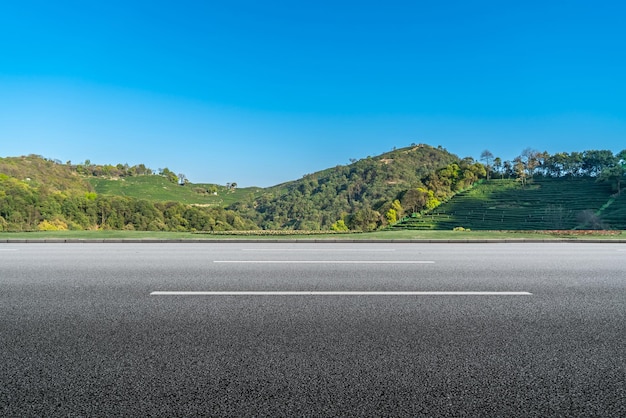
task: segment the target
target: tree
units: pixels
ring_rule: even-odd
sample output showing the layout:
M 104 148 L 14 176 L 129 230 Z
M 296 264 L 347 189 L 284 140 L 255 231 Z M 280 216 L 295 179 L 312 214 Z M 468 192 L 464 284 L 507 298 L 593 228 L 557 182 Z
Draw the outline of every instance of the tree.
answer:
M 357 211 L 349 217 L 348 222 L 348 226 L 353 230 L 358 230 L 366 232 L 375 230 L 378 226 L 378 222 L 380 218 L 380 214 L 372 209 L 368 207 Z
M 580 176 L 583 171 L 583 154 L 579 152 L 573 152 L 569 154 L 569 155 L 566 161 L 566 166 L 565 170 L 572 176 Z
M 391 208 L 387 211 L 385 216 L 388 224 L 393 224 L 397 222 L 398 220 L 398 215 L 396 210 L 392 208 Z
M 173 183 L 178 183 L 178 177 L 170 170 L 167 167 L 160 170 L 160 175 L 161 175 L 167 178 L 168 180 L 169 181 Z
M 503 164 L 503 174 L 506 173 L 508 178 L 510 179 L 510 177 L 513 172 L 513 164 L 512 162 L 507 160 Z
M 603 181 L 610 182 L 615 189 L 618 195 L 621 195 L 622 184 L 626 179 L 626 166 L 622 165 L 616 165 L 610 168 L 606 168 L 597 176 L 597 181 Z
M 416 213 L 423 209 L 426 205 L 428 197 L 428 194 L 423 189 L 417 188 L 415 189 L 410 189 L 406 192 L 402 198 L 402 206 L 404 207 L 412 213 Z
M 618 163 L 618 158 L 613 155 L 611 151 L 607 150 L 591 150 L 583 152 L 582 158 L 582 169 L 590 176 L 596 176 L 601 173 L 604 169 L 613 167 L 614 165 Z
M 503 178 L 502 167 L 502 161 L 500 157 L 496 157 L 494 160 L 494 168 L 497 170 L 495 171 L 501 174 L 501 178 Z
M 396 199 L 392 203 L 391 208 L 395 210 L 399 218 L 400 217 L 402 216 L 404 211 L 402 206 L 401 205 L 400 201 Z
M 493 160 L 494 156 L 489 150 L 485 150 L 481 153 L 480 157 L 480 161 L 485 161 L 486 171 L 486 175 L 488 181 L 490 179 L 491 163 L 492 159 Z
M 527 177 L 527 172 L 526 167 L 524 163 L 520 157 L 515 157 L 513 169 L 514 171 L 518 181 L 524 186 L 526 185 Z
M 565 173 L 568 166 L 569 154 L 562 152 L 549 156 L 545 161 L 545 169 L 549 175 L 557 177 L 561 177 Z
M 540 153 L 536 150 L 529 148 L 525 148 L 522 152 L 520 159 L 524 165 L 528 173 L 528 176 L 532 179 L 536 168 L 540 165 L 539 159 Z

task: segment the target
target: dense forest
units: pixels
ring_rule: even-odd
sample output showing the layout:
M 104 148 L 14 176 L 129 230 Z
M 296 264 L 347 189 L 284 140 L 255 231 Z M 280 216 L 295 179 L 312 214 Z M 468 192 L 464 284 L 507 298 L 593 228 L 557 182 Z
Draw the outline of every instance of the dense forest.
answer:
M 227 206 L 184 204 L 178 201 L 154 201 L 117 195 L 97 194 L 87 180 L 144 176 L 161 176 L 176 185 L 186 187 L 189 183 L 183 173 L 177 174 L 166 168 L 155 171 L 143 165 L 95 165 L 87 161 L 81 164 L 51 160 L 35 155 L 20 157 L 0 158 L 0 231 L 56 230 L 69 229 L 116 229 L 170 231 L 211 231 L 269 229 L 367 231 L 394 224 L 402 218 L 415 213 L 428 213 L 451 199 L 456 194 L 472 187 L 477 182 L 492 178 L 514 179 L 524 188 L 538 178 L 586 178 L 610 184 L 616 196 L 621 193 L 626 183 L 626 150 L 616 154 L 606 150 L 550 154 L 527 148 L 512 161 L 503 161 L 485 149 L 479 162 L 471 158 L 460 158 L 440 147 L 414 144 L 376 157 L 370 157 L 308 175 L 298 180 L 266 189 Z M 224 190 L 236 189 L 236 183 L 230 183 Z

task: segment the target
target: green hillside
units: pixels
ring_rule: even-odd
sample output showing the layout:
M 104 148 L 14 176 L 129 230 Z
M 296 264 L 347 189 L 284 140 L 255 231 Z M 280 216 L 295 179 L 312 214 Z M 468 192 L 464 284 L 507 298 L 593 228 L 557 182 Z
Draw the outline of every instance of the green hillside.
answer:
M 341 226 L 356 230 L 373 230 L 386 223 L 386 213 L 392 208 L 394 201 L 400 199 L 409 190 L 425 186 L 423 180 L 437 171 L 454 164 L 456 168 L 455 174 L 464 173 L 459 179 L 446 178 L 451 182 L 438 190 L 445 195 L 453 184 L 464 182 L 469 184 L 477 179 L 481 170 L 484 176 L 484 167 L 471 161 L 464 161 L 443 149 L 421 144 L 395 150 L 375 157 L 369 157 L 345 166 L 338 166 L 305 176 L 301 179 L 268 190 L 252 203 L 240 202 L 231 208 L 252 219 L 263 229 L 303 229 L 310 230 L 329 229 L 341 221 Z
M 56 161 L 52 161 L 36 155 L 26 157 L 0 158 L 0 231 L 100 230 L 104 229 L 154 231 L 203 231 L 248 230 L 257 228 L 254 223 L 223 207 L 226 197 L 219 203 L 192 206 L 177 200 L 193 200 L 185 196 L 208 194 L 208 187 L 196 185 L 197 191 L 190 190 L 191 185 L 180 186 L 160 175 L 142 174 L 124 177 L 119 180 L 101 180 L 97 177 L 85 175 L 84 166 L 73 166 Z M 235 199 L 246 194 L 245 190 L 224 192 L 223 195 Z M 102 189 L 95 193 L 89 181 L 93 182 Z M 119 185 L 128 185 L 127 189 Z
M 75 192 L 85 193 L 92 190 L 90 186 L 83 177 L 79 176 L 70 166 L 56 163 L 37 155 L 28 155 L 30 156 L 0 158 L 0 174 L 15 181 L 22 182 L 32 188 L 41 188 L 43 193 L 54 193 L 61 192 L 65 194 Z
M 582 178 L 544 178 L 535 180 L 524 187 L 516 180 L 494 180 L 486 181 L 456 195 L 448 202 L 421 216 L 412 217 L 393 226 L 398 229 L 452 229 L 456 227 L 468 228 L 474 230 L 543 230 L 566 229 L 598 229 L 603 228 L 626 229 L 626 200 L 624 194 L 617 199 L 611 198 L 612 190 L 610 184 L 597 182 L 594 178 L 584 177 Z M 600 209 L 609 202 L 613 202 L 603 210 Z
M 449 230 L 459 227 L 482 230 L 626 229 L 626 150 L 614 155 L 609 151 L 598 150 L 550 155 L 527 150 L 512 162 L 493 159 L 493 165 L 483 165 L 470 158 L 460 158 L 440 147 L 414 145 L 323 170 L 293 181 L 268 188 L 238 188 L 234 185 L 192 184 L 181 174 L 177 176 L 166 167 L 157 173 L 144 165 L 95 165 L 86 160 L 84 164 L 73 165 L 35 155 L 24 157 L 0 158 L 0 231 L 111 229 L 171 231 L 294 230 L 372 231 L 390 226 L 395 229 Z M 499 180 L 485 180 L 490 176 Z
M 172 201 L 188 204 L 226 206 L 245 199 L 252 200 L 260 195 L 263 189 L 259 188 L 237 188 L 229 190 L 224 186 L 220 186 L 208 184 L 195 184 L 189 183 L 182 186 L 169 180 L 163 176 L 153 175 L 144 175 L 140 176 L 116 178 L 96 177 L 91 177 L 87 179 L 97 193 L 104 195 L 125 196 L 157 202 Z

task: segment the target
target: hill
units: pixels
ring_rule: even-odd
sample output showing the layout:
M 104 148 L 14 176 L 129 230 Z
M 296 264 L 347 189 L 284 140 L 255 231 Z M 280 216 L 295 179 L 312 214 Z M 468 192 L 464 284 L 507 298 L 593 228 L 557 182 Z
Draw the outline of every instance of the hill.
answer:
M 384 227 L 426 229 L 451 229 L 458 227 L 482 230 L 492 229 L 527 230 L 539 229 L 626 228 L 626 193 L 622 193 L 626 180 L 626 150 L 614 155 L 609 151 L 597 150 L 549 155 L 527 149 L 513 161 L 501 161 L 485 150 L 485 166 L 468 157 L 462 159 L 442 148 L 419 144 L 314 173 L 293 181 L 265 189 L 256 188 L 238 189 L 236 185 L 192 184 L 181 174 L 176 175 L 167 168 L 155 172 L 142 164 L 131 167 L 127 165 L 64 164 L 35 155 L 12 158 L 0 158 L 0 230 L 95 229 L 112 229 L 182 231 L 212 231 L 261 229 L 367 231 Z
M 369 157 L 345 166 L 338 166 L 305 176 L 301 179 L 270 189 L 262 196 L 251 202 L 240 202 L 230 207 L 255 221 L 262 229 L 303 229 L 307 230 L 334 229 L 372 230 L 389 222 L 394 222 L 404 206 L 408 209 L 418 207 L 420 196 L 413 192 L 421 188 L 428 199 L 428 193 L 424 180 L 438 171 L 450 168 L 450 175 L 445 178 L 448 182 L 437 189 L 441 196 L 448 196 L 454 187 L 462 183 L 468 185 L 485 173 L 484 167 L 471 160 L 462 160 L 443 149 L 421 144 L 391 151 L 376 157 Z M 432 190 L 430 198 L 435 199 Z M 452 173 L 458 177 L 452 179 Z
M 0 158 L 0 175 L 5 176 L 5 180 L 12 177 L 15 181 L 23 182 L 33 188 L 38 188 L 41 192 L 52 193 L 62 192 L 63 193 L 70 193 L 75 192 L 82 193 L 92 191 L 91 186 L 68 165 L 60 164 L 56 162 L 46 159 L 41 156 L 32 154 L 28 156 Z
M 506 179 L 486 181 L 456 195 L 448 202 L 429 212 L 410 217 L 392 227 L 400 229 L 452 229 L 458 227 L 468 228 L 474 230 L 543 230 L 566 229 L 626 229 L 626 200 L 624 195 L 612 196 L 611 183 L 599 182 L 594 177 L 537 178 L 524 187 L 519 181 Z
M 33 155 L 27 157 L 0 158 L 0 231 L 112 229 L 166 231 L 219 231 L 235 229 L 256 229 L 254 223 L 243 219 L 236 213 L 219 206 L 203 207 L 187 205 L 176 201 L 168 202 L 123 195 L 97 194 L 89 182 L 96 180 L 86 173 L 85 166 L 73 166 Z M 179 186 L 162 176 L 136 174 L 126 177 L 124 181 L 157 185 L 165 184 L 173 190 L 181 190 L 188 186 Z M 137 187 L 131 195 L 142 196 L 150 187 L 142 189 Z M 96 167 L 86 164 L 89 169 Z

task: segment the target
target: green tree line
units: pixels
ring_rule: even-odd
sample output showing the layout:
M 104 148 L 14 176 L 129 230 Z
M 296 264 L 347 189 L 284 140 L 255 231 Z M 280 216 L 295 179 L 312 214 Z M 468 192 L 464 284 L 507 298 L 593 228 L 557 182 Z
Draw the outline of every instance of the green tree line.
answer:
M 78 178 L 71 167 L 33 155 L 26 157 L 0 159 L 0 231 L 60 230 L 67 229 L 117 229 L 163 231 L 219 231 L 237 229 L 256 229 L 256 224 L 243 218 L 236 212 L 220 207 L 203 207 L 188 205 L 177 202 L 151 202 L 147 200 L 118 196 L 97 195 L 86 182 Z
M 595 178 L 599 181 L 610 182 L 616 194 L 620 194 L 626 179 L 626 149 L 614 154 L 609 150 L 588 150 L 581 152 L 563 152 L 552 154 L 537 151 L 527 147 L 522 153 L 511 161 L 502 161 L 499 157 L 494 158 L 488 150 L 483 151 L 481 157 L 487 162 L 486 166 L 492 177 L 509 178 L 515 178 L 524 185 L 537 176 L 554 178 L 573 177 L 588 177 Z
M 33 187 L 19 180 L 0 174 L 0 231 L 112 229 L 121 230 L 170 231 L 221 231 L 237 229 L 243 230 L 256 229 L 254 223 L 244 219 L 234 211 L 219 207 L 198 207 L 175 202 L 151 202 L 147 200 L 116 196 L 99 196 L 92 192 L 76 193 L 49 192 L 43 188 Z

